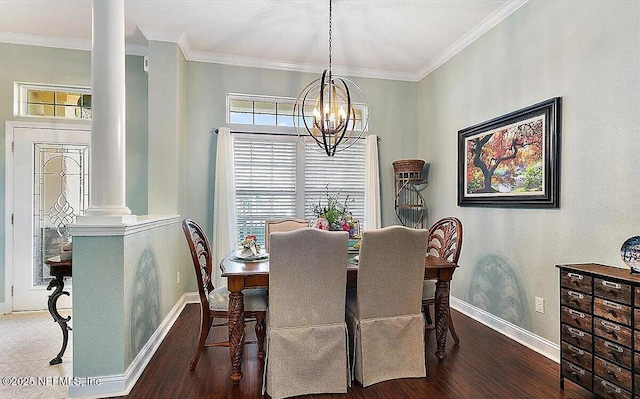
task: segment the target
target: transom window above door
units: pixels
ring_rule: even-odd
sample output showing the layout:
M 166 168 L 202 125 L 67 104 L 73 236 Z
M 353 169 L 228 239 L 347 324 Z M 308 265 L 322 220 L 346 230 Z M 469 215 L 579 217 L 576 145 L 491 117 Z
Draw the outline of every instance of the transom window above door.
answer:
M 91 89 L 87 87 L 64 86 L 43 84 L 15 83 L 14 92 L 15 101 L 14 112 L 14 116 L 31 117 L 59 118 L 70 119 L 80 119 L 91 120 Z

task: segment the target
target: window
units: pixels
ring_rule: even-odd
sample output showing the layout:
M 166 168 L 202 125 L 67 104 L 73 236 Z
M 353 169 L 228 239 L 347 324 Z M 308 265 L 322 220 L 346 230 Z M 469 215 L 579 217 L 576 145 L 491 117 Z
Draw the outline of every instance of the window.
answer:
M 37 84 L 16 83 L 15 88 L 16 105 L 14 115 L 20 116 L 58 118 L 77 119 L 91 119 L 91 92 L 90 88 L 82 87 L 75 87 Z
M 228 122 L 254 126 L 252 132 L 234 133 L 235 183 L 239 242 L 248 234 L 255 235 L 259 243 L 264 243 L 264 220 L 291 217 L 314 219 L 311 207 L 319 201 L 326 205 L 327 193 L 334 195 L 340 192 L 339 200 L 343 201 L 349 196 L 349 208 L 354 218 L 361 220 L 361 228 L 365 228 L 364 208 L 365 140 L 358 140 L 353 146 L 330 157 L 318 150 L 302 144 L 299 140 L 292 125 L 292 110 L 295 99 L 236 95 L 228 95 Z M 362 116 L 365 110 L 360 109 L 358 115 Z
M 241 94 L 229 94 L 227 104 L 227 122 L 233 124 L 286 127 L 293 129 L 294 125 L 293 110 L 295 99 L 277 97 L 257 96 L 253 96 Z M 360 104 L 354 104 L 355 114 L 355 120 L 349 123 L 355 123 L 355 130 L 362 130 L 362 125 L 363 117 L 366 110 L 364 106 Z M 305 107 L 305 118 L 310 126 L 313 112 L 313 103 L 309 102 Z
M 349 197 L 348 208 L 353 217 L 362 221 L 361 226 L 364 221 L 364 208 L 365 144 L 364 140 L 360 140 L 346 151 L 337 152 L 333 157 L 328 157 L 325 153 L 306 146 L 305 147 L 304 193 L 305 201 L 304 217 L 313 220 L 312 206 L 320 201 L 322 204 L 326 204 L 327 194 L 334 195 L 340 192 L 338 200 L 342 203 Z
M 248 136 L 242 137 L 234 137 L 235 178 L 238 231 L 239 242 L 248 234 L 256 235 L 258 242 L 264 243 L 264 220 L 278 218 L 296 215 L 296 140 L 274 140 L 269 137 Z
M 228 122 L 232 123 L 256 125 L 293 127 L 293 102 L 278 102 L 273 98 L 259 98 L 240 95 L 236 95 L 228 99 Z

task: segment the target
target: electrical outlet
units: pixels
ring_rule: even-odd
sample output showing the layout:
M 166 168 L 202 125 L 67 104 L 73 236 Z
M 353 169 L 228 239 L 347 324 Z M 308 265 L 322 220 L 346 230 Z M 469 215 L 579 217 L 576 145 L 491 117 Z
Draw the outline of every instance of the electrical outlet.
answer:
M 180 284 L 180 272 L 177 272 L 176 279 L 176 284 Z
M 544 299 L 539 297 L 535 297 L 535 311 L 539 313 L 544 314 Z

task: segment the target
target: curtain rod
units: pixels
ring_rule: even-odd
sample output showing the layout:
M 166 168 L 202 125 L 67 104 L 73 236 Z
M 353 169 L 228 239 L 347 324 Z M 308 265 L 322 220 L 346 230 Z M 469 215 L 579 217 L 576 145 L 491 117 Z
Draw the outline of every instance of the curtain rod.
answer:
M 291 133 L 259 132 L 237 131 L 231 130 L 232 135 L 233 134 L 238 134 L 259 135 L 264 135 L 287 136 L 296 137 L 299 135 L 297 134 Z M 355 139 L 357 139 L 357 140 L 366 138 L 366 136 L 362 136 Z M 215 133 L 218 134 L 219 130 L 220 129 L 215 129 Z M 377 137 L 377 141 L 379 142 L 381 137 Z

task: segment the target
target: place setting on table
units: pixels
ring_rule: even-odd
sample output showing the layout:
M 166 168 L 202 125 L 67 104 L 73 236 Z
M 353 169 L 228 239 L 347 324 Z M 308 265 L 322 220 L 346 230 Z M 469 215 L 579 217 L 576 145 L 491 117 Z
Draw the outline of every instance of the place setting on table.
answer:
M 257 237 L 254 235 L 247 235 L 243 241 L 239 244 L 239 249 L 234 252 L 230 257 L 231 260 L 245 262 L 254 262 L 265 261 L 269 259 L 269 255 L 257 242 Z

